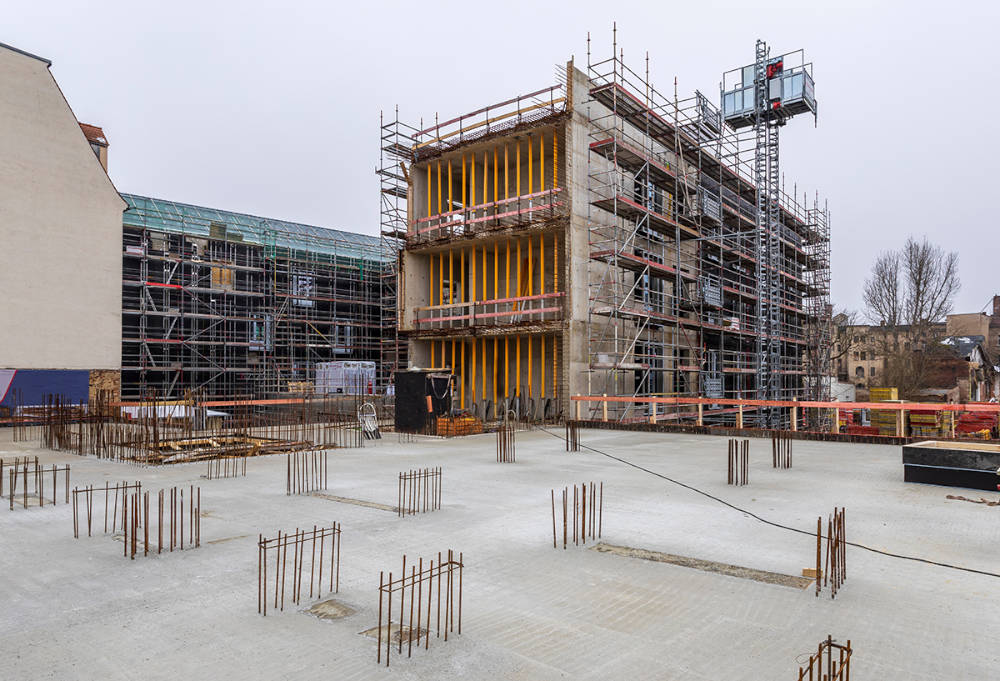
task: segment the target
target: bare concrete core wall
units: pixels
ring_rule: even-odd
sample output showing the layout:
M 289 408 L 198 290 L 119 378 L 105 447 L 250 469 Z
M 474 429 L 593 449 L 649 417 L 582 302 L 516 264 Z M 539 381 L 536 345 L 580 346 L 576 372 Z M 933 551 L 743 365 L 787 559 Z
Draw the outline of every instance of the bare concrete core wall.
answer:
M 125 205 L 86 140 L 73 113 L 52 76 L 45 61 L 0 46 L 0 212 L 0 289 L 3 293 L 3 305 L 0 309 L 0 368 L 121 369 L 121 215 Z

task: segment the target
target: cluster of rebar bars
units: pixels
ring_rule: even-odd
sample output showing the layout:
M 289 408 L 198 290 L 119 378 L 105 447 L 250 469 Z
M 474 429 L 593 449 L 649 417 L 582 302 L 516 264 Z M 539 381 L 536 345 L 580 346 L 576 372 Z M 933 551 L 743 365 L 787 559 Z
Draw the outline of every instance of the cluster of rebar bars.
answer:
M 392 618 L 394 594 L 399 592 L 398 654 L 402 654 L 404 637 L 407 643 L 407 657 L 411 656 L 414 638 L 418 649 L 423 635 L 425 651 L 429 648 L 432 614 L 436 606 L 436 635 L 439 639 L 443 633 L 446 642 L 450 633 L 461 634 L 463 568 L 463 554 L 459 552 L 457 561 L 453 550 L 449 549 L 445 560 L 438 552 L 437 562 L 431 559 L 428 568 L 424 569 L 424 559 L 420 558 L 416 565 L 411 564 L 411 573 L 407 575 L 405 554 L 400 578 L 394 580 L 392 572 L 388 572 L 388 581 L 384 571 L 380 572 L 377 662 L 381 663 L 383 638 L 385 642 L 385 662 L 388 667 L 392 643 Z M 404 627 L 408 599 L 409 603 L 408 626 Z M 442 603 L 442 581 L 444 581 L 444 599 Z M 442 628 L 442 604 L 444 608 L 444 624 Z M 423 604 L 426 590 L 426 612 Z M 457 632 L 456 627 L 456 606 L 457 610 Z M 434 592 L 436 579 L 436 599 Z
M 792 467 L 792 445 L 793 441 L 789 434 L 775 431 L 772 435 L 772 462 L 773 468 L 787 469 Z
M 728 444 L 728 469 L 727 484 L 742 486 L 748 484 L 748 479 L 749 465 L 748 461 L 749 447 L 749 440 L 745 439 L 741 441 L 736 439 L 729 439 Z
M 133 560 L 138 552 L 139 536 L 139 529 L 142 528 L 142 556 L 148 556 L 150 549 L 150 515 L 149 492 L 141 492 L 137 490 L 130 495 L 126 495 L 122 513 L 126 517 L 124 539 L 124 556 Z M 164 549 L 164 510 L 166 503 L 165 492 L 169 491 L 169 541 L 168 550 L 172 552 L 176 547 L 184 551 L 184 488 L 175 486 L 167 490 L 161 489 L 158 494 L 158 521 L 156 553 L 161 553 Z M 189 503 L 188 524 L 189 549 L 200 547 L 200 520 L 201 516 L 200 489 L 190 486 L 188 498 Z
M 339 576 L 341 545 L 341 524 L 335 521 L 331 526 L 321 528 L 315 525 L 311 531 L 298 529 L 293 533 L 278 532 L 277 537 L 268 539 L 259 534 L 258 547 L 258 612 L 266 616 L 270 591 L 268 585 L 268 552 L 274 550 L 274 608 L 283 612 L 284 606 L 288 546 L 293 547 L 293 560 L 291 602 L 298 605 L 301 601 L 304 582 L 303 576 L 305 557 L 310 556 L 309 576 L 310 580 L 309 599 L 313 598 L 314 590 L 317 598 L 322 595 L 324 565 L 328 556 L 329 593 L 339 593 Z M 325 546 L 329 539 L 329 552 Z M 319 557 L 317 572 L 317 553 Z
M 400 517 L 425 512 L 440 510 L 441 506 L 442 480 L 442 469 L 438 467 L 398 473 L 398 488 L 397 511 Z
M 328 452 L 295 452 L 287 455 L 286 486 L 286 495 L 299 494 L 309 494 L 316 491 L 328 489 Z
M 123 482 L 112 485 L 106 482 L 103 488 L 104 493 L 104 533 L 110 531 L 114 533 L 119 526 L 124 533 L 126 518 L 125 512 L 126 502 L 126 495 L 133 493 L 142 493 L 142 484 L 138 481 L 131 483 Z M 83 488 L 73 488 L 72 493 L 74 532 L 74 537 L 79 539 L 80 526 L 79 497 L 83 495 L 87 517 L 87 536 L 92 536 L 92 527 L 94 515 L 94 496 L 96 491 L 99 500 L 102 488 L 89 485 Z M 111 508 L 111 525 L 108 524 L 108 512 Z M 122 508 L 120 524 L 118 509 Z
M 228 478 L 246 476 L 246 462 L 248 457 L 244 456 L 238 456 L 236 457 L 228 456 L 207 460 L 207 473 L 205 477 L 210 480 L 213 479 Z
M 515 424 L 505 419 L 500 424 L 497 430 L 497 462 L 504 463 L 515 463 Z
M 39 508 L 45 505 L 45 491 L 47 484 L 45 480 L 47 476 L 51 477 L 51 505 L 58 504 L 58 479 L 59 473 L 65 473 L 64 487 L 65 491 L 64 499 L 65 503 L 69 503 L 70 485 L 70 465 L 59 466 L 54 464 L 48 469 L 40 464 L 37 455 L 33 460 L 26 456 L 15 458 L 14 462 L 5 464 L 0 458 L 0 497 L 4 496 L 4 468 L 7 467 L 9 510 L 14 510 L 15 500 L 18 495 L 18 484 L 20 480 L 20 491 L 23 509 L 29 508 L 29 475 L 33 477 L 34 494 L 37 498 Z
M 819 596 L 822 586 L 830 585 L 831 598 L 834 598 L 846 579 L 846 529 L 845 518 L 846 510 L 842 508 L 835 508 L 833 514 L 828 517 L 826 539 L 825 566 L 822 560 L 822 516 L 818 517 L 817 522 L 816 547 L 816 596 Z
M 352 407 L 340 396 L 331 395 L 289 400 L 290 404 L 271 405 L 252 400 L 234 400 L 223 403 L 227 413 L 219 415 L 209 410 L 220 403 L 206 402 L 192 392 L 185 400 L 159 401 L 154 391 L 146 399 L 124 405 L 116 401 L 110 391 L 100 390 L 86 403 L 74 404 L 58 396 L 47 396 L 44 406 L 16 408 L 15 440 L 28 440 L 34 432 L 42 447 L 144 465 L 197 461 L 224 456 L 244 456 L 339 447 L 363 447 L 365 439 L 378 438 L 381 417 L 374 406 L 366 401 L 367 411 Z
M 591 482 L 573 486 L 572 507 L 570 507 L 568 487 L 562 489 L 562 527 L 563 549 L 567 548 L 570 537 L 574 545 L 586 544 L 587 540 L 601 537 L 603 520 L 603 482 L 597 483 Z M 553 548 L 557 548 L 557 514 L 554 490 L 551 490 Z M 588 507 L 588 487 L 589 486 L 590 503 Z
M 565 433 L 566 451 L 572 452 L 576 452 L 580 451 L 580 427 L 578 423 L 567 419 L 565 423 Z
M 848 638 L 845 646 L 835 642 L 831 635 L 825 640 L 820 642 L 816 653 L 810 655 L 807 667 L 800 667 L 797 681 L 850 681 L 850 664 L 852 653 L 851 642 Z M 836 650 L 837 659 L 833 658 Z

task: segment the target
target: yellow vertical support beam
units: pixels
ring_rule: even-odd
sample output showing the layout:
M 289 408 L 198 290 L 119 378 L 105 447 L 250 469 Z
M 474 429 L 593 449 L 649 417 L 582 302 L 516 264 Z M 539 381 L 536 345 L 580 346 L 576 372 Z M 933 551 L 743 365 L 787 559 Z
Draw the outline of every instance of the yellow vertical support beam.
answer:
M 449 253 L 449 304 L 454 304 L 454 250 L 450 248 Z
M 521 191 L 520 187 L 521 183 L 520 164 L 520 144 L 519 140 L 516 140 L 515 163 L 515 192 L 518 197 L 521 195 Z
M 516 284 L 515 297 L 521 296 L 521 244 L 521 240 L 517 238 L 516 255 Z
M 508 169 L 509 168 L 508 161 L 508 145 L 505 141 L 504 148 L 504 199 L 509 199 L 509 192 Z
M 427 165 L 427 192 L 426 190 L 427 217 L 430 217 L 432 214 L 432 207 L 431 198 L 432 194 L 431 189 L 431 165 L 429 162 Z
M 466 158 L 463 152 L 462 159 L 461 182 L 461 200 L 463 207 L 463 213 L 467 205 L 466 193 L 467 189 L 466 185 L 467 173 L 467 167 Z
M 552 398 L 558 398 L 558 379 L 557 368 L 558 346 L 557 338 L 559 338 L 558 334 L 553 334 L 552 353 Z
M 432 369 L 435 359 L 435 352 L 436 354 L 435 345 L 435 341 L 431 340 L 430 343 L 430 362 Z
M 437 212 L 439 215 L 443 212 L 442 209 L 442 184 L 441 163 L 438 159 L 437 166 Z
M 531 398 L 534 396 L 533 385 L 533 348 L 531 335 L 527 336 L 527 359 L 528 397 Z
M 553 239 L 553 292 L 558 292 L 558 232 L 553 232 Z
M 486 374 L 487 370 L 486 355 L 486 338 L 482 338 L 482 375 L 481 398 L 484 402 L 486 397 Z
M 552 148 L 553 154 L 553 180 L 552 187 L 554 191 L 558 186 L 558 131 L 553 131 L 553 144 Z
M 506 266 L 505 289 L 505 298 L 510 298 L 510 242 L 509 237 L 506 241 Z
M 509 336 L 505 336 L 504 349 L 504 381 L 503 385 L 504 389 L 503 392 L 505 397 L 510 397 L 509 384 Z
M 439 255 L 439 296 L 438 305 L 443 305 L 443 285 L 444 259 L 444 255 L 443 250 Z
M 497 413 L 498 382 L 498 358 L 499 354 L 498 349 L 499 345 L 499 341 L 498 337 L 494 336 L 493 353 L 493 359 L 492 363 L 493 367 L 492 380 L 493 385 L 492 390 L 494 410 L 494 417 Z
M 428 257 L 429 263 L 429 272 L 428 276 L 429 286 L 429 292 L 428 305 L 433 306 L 434 302 L 433 288 L 434 278 L 433 268 L 434 262 L 433 253 Z
M 532 244 L 530 236 L 526 239 L 527 251 L 527 295 L 529 296 L 533 295 L 534 290 L 533 285 L 533 269 L 534 265 Z
M 461 346 L 460 355 L 460 398 L 461 408 L 465 410 L 465 390 L 466 386 L 465 379 L 465 362 L 466 364 L 465 353 L 466 342 L 463 338 L 460 342 Z
M 482 255 L 482 290 L 483 300 L 487 300 L 487 254 L 488 246 L 484 244 Z
M 467 287 L 465 281 L 465 267 L 466 253 L 464 249 L 462 249 L 459 254 L 460 270 L 461 302 L 467 302 Z
M 470 364 L 471 389 L 470 400 L 470 404 L 475 402 L 477 384 L 476 349 L 476 338 L 472 336 L 471 341 Z
M 447 346 L 446 341 L 442 340 L 441 343 L 441 362 L 440 367 L 447 367 L 447 357 L 446 359 Z
M 540 234 L 539 237 L 540 252 L 539 261 L 539 294 L 543 295 L 544 293 L 545 251 L 544 244 L 544 234 Z
M 495 205 L 499 198 L 498 186 L 499 178 L 499 172 L 498 155 L 499 151 L 498 147 L 494 147 L 493 170 L 494 168 L 493 179 L 494 179 L 493 186 L 493 198 L 494 203 Z M 497 214 L 497 209 L 494 205 L 494 214 Z
M 515 392 L 517 397 L 520 397 L 521 393 L 521 376 L 520 372 L 521 366 L 521 336 L 517 336 L 515 339 L 516 349 L 515 374 Z
M 452 163 L 450 158 L 447 163 L 447 171 L 448 193 L 447 192 L 448 200 L 448 212 L 453 211 L 453 201 L 452 178 Z
M 476 285 L 476 248 L 474 244 L 471 251 L 470 264 L 471 296 L 470 302 L 476 302 L 477 298 Z
M 499 292 L 499 242 L 497 241 L 494 245 L 494 296 L 493 294 L 494 299 L 498 299 L 500 297 Z
M 470 204 L 473 208 L 476 204 L 476 177 L 475 170 L 476 166 L 475 159 L 475 153 L 470 154 L 470 189 L 471 195 L 470 200 Z
M 484 205 L 489 202 L 488 187 L 488 177 L 489 155 L 488 151 L 484 151 L 483 173 L 482 200 Z M 486 214 L 484 209 L 484 218 Z
M 533 193 L 533 151 L 531 135 L 529 133 L 527 142 L 528 154 L 528 185 L 527 190 L 528 194 Z
M 452 373 L 455 374 L 456 364 L 456 343 L 455 339 L 452 339 L 451 344 L 451 361 L 450 368 Z
M 545 336 L 541 335 L 539 338 L 540 342 L 540 390 L 539 397 L 544 399 L 546 390 L 546 374 L 545 351 Z
M 544 150 L 545 152 L 544 139 L 544 134 L 542 131 L 539 136 L 539 173 L 540 185 L 539 190 L 544 192 L 545 186 L 545 182 L 544 177 L 545 173 Z

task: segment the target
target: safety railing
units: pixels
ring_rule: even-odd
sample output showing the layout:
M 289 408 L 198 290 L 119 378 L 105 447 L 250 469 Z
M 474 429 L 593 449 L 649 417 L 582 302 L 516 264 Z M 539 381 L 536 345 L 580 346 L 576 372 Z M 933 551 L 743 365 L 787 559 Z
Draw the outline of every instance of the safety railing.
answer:
M 485 203 L 412 220 L 407 237 L 408 246 L 438 239 L 469 235 L 488 230 L 514 226 L 564 215 L 567 211 L 564 186 Z
M 533 322 L 562 320 L 564 312 L 565 292 L 554 292 L 538 295 L 420 307 L 416 308 L 414 323 L 418 330 L 460 328 L 479 326 L 497 326 Z

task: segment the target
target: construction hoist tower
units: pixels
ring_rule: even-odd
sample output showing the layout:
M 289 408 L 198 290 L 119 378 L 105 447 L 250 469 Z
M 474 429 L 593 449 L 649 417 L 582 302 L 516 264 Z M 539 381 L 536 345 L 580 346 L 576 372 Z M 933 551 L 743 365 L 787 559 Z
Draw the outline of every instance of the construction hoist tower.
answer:
M 756 186 L 756 216 L 755 233 L 757 335 L 755 364 L 756 376 L 756 400 L 779 400 L 782 389 L 782 345 L 781 194 L 779 162 L 779 129 L 793 116 L 803 113 L 817 113 L 811 64 L 805 63 L 802 50 L 773 57 L 766 43 L 758 39 L 754 63 L 724 74 L 722 88 L 722 111 L 725 122 L 735 129 L 751 129 L 753 134 L 754 164 L 754 182 Z M 760 427 L 779 427 L 782 411 L 777 408 L 760 408 L 756 424 Z

